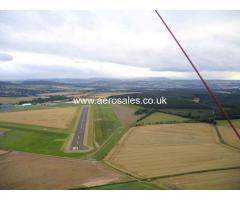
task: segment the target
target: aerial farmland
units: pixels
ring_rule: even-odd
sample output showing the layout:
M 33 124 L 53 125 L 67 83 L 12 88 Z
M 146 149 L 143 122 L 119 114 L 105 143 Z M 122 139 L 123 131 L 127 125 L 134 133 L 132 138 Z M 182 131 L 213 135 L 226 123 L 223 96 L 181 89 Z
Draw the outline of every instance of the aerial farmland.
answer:
M 106 98 L 132 96 L 137 97 L 158 95 L 157 92 L 151 93 L 143 91 L 139 93 L 133 92 L 110 92 L 74 90 L 70 88 L 66 91 L 44 93 L 22 102 L 24 106 L 11 101 L 7 102 L 14 107 L 0 108 L 0 189 L 156 189 L 239 189 L 240 183 L 238 177 L 240 168 L 239 141 L 225 121 L 221 119 L 214 120 L 211 109 L 205 108 L 199 108 L 204 105 L 193 104 L 191 108 L 187 107 L 189 101 L 182 102 L 185 106 L 175 109 L 167 107 L 162 107 L 138 105 L 119 105 L 115 104 L 99 105 L 76 105 L 71 100 L 77 96 L 95 98 Z M 172 105 L 178 107 L 180 102 L 173 100 L 179 96 L 175 91 L 171 97 Z M 186 91 L 185 96 L 189 95 L 189 99 L 193 97 Z M 215 112 L 214 117 L 218 118 L 219 113 Z M 236 126 L 239 120 L 234 120 Z

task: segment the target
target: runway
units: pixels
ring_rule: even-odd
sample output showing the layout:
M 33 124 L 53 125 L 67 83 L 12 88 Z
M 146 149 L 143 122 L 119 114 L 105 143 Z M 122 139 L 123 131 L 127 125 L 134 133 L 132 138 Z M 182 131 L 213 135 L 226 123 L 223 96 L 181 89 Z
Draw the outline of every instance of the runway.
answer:
M 84 146 L 84 137 L 87 120 L 88 112 L 88 106 L 83 106 L 78 124 L 74 137 L 72 141 L 72 143 L 70 149 L 73 150 L 86 150 L 87 148 L 88 147 Z

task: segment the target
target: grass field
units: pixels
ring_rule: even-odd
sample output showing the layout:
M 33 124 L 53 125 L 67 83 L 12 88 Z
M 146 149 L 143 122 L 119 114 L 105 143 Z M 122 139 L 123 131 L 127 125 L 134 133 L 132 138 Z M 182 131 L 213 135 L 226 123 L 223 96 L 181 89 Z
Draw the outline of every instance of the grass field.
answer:
M 55 155 L 59 154 L 57 153 L 61 148 L 65 139 L 66 139 L 66 135 L 48 132 L 49 133 L 35 132 L 37 131 L 32 132 L 28 131 L 28 132 L 24 131 L 14 130 L 6 133 L 2 136 L 0 138 L 0 148 L 8 150 L 13 150 L 31 152 L 46 154 Z
M 121 128 L 121 125 L 114 113 L 113 113 L 111 105 L 93 105 L 95 106 L 91 106 L 92 112 L 91 119 L 90 119 L 93 123 L 94 127 L 93 128 L 94 136 L 95 140 L 98 145 L 102 145 L 120 126 Z
M 88 144 L 90 144 L 96 148 L 96 150 L 92 156 L 93 158 L 97 160 L 101 160 L 108 152 L 118 140 L 121 136 L 123 133 L 124 128 L 123 127 L 114 113 L 111 105 L 91 105 L 90 108 L 88 127 Z
M 193 174 L 179 176 L 166 178 L 159 179 L 156 181 L 154 181 L 154 183 L 159 185 L 160 186 L 165 187 L 164 186 L 169 189 L 173 189 L 202 190 L 206 189 L 221 190 L 239 190 L 240 188 L 240 169 L 230 169 L 228 170 L 224 170 L 208 172 Z
M 210 125 L 202 123 L 182 123 L 178 124 L 173 124 L 151 125 L 131 128 L 122 138 L 114 148 L 110 152 L 105 159 L 105 161 L 126 172 L 140 178 L 147 178 L 160 177 L 204 170 L 211 170 L 221 168 L 226 168 L 240 166 L 240 160 L 239 151 L 220 144 L 214 127 Z
M 49 155 L 69 157 L 81 158 L 86 155 L 82 153 L 64 153 L 63 147 L 65 143 L 69 136 L 67 132 L 61 129 L 51 128 L 45 128 L 41 127 L 33 126 L 18 124 L 0 123 L 0 128 L 2 128 L 10 130 L 1 135 L 0 136 L 0 149 L 9 150 L 13 150 L 27 152 L 43 154 Z
M 169 114 L 159 112 L 155 112 L 153 113 L 139 121 L 139 122 L 136 123 L 139 124 L 144 125 L 148 124 L 165 123 L 171 123 L 184 122 L 189 121 L 189 119 L 175 115 Z
M 0 127 L 0 133 L 3 133 L 9 131 L 11 129 L 3 128 Z
M 66 107 L 60 108 L 62 107 L 58 108 L 44 109 L 36 110 L 24 111 L 12 112 L 8 112 L 0 113 L 0 122 L 16 123 L 23 124 L 35 125 L 39 126 L 56 128 L 69 129 L 74 122 L 74 118 L 77 114 L 79 109 L 76 107 Z
M 48 156 L 18 152 L 14 152 L 6 153 L 0 156 L 0 189 L 69 189 L 81 187 L 91 187 L 104 184 L 108 184 L 118 182 L 129 181 L 128 177 L 100 163 L 100 162 L 76 159 L 63 158 Z
M 135 181 L 133 182 L 123 183 L 119 183 L 107 185 L 99 186 L 91 188 L 89 189 L 94 190 L 153 190 L 160 189 L 160 188 L 153 185 L 154 184 L 150 184 L 143 182 Z
M 218 120 L 217 123 L 217 125 L 222 126 L 229 126 L 229 123 L 225 120 Z M 232 119 L 234 120 L 230 120 L 232 121 L 236 128 L 240 128 L 240 119 Z

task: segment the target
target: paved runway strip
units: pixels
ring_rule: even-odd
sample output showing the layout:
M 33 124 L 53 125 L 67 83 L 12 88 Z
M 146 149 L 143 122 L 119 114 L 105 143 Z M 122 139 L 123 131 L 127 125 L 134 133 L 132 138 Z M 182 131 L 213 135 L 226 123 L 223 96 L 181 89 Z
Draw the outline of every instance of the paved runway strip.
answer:
M 87 120 L 88 110 L 88 106 L 83 106 L 81 113 L 81 114 L 76 131 L 76 132 L 73 139 L 70 149 L 73 150 L 86 150 L 87 148 L 84 144 L 84 136 Z

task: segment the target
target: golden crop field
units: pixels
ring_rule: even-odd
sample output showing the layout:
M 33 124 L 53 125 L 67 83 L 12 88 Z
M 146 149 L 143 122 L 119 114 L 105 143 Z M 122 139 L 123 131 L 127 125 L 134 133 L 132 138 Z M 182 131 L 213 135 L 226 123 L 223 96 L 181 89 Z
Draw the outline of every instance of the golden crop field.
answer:
M 240 148 L 240 141 L 237 136 L 234 132 L 232 128 L 231 127 L 223 126 L 218 126 L 218 129 L 223 139 L 226 143 L 235 147 Z M 239 131 L 240 133 L 240 129 L 238 129 Z
M 208 172 L 193 174 L 184 175 L 173 177 L 159 179 L 153 182 L 156 184 L 171 189 L 202 189 L 200 190 L 207 189 L 216 189 L 220 190 L 220 189 L 224 190 L 229 189 L 233 190 L 234 189 L 240 189 L 240 168 L 238 169 L 233 169 L 216 171 Z
M 18 123 L 21 124 L 36 125 L 40 126 L 56 128 L 60 128 L 64 129 L 69 128 L 73 122 L 74 118 L 75 118 L 77 113 L 78 113 L 78 107 L 66 107 L 62 108 L 54 108 L 50 109 L 34 110 L 26 111 L 10 112 L 0 113 L 0 122 Z
M 131 128 L 105 158 L 106 161 L 120 169 L 140 178 L 160 177 L 168 175 L 174 175 L 183 173 L 214 169 L 225 168 L 240 166 L 240 151 L 221 144 L 218 140 L 214 127 L 210 125 L 202 123 L 182 123 L 180 124 L 168 124 L 144 126 Z

